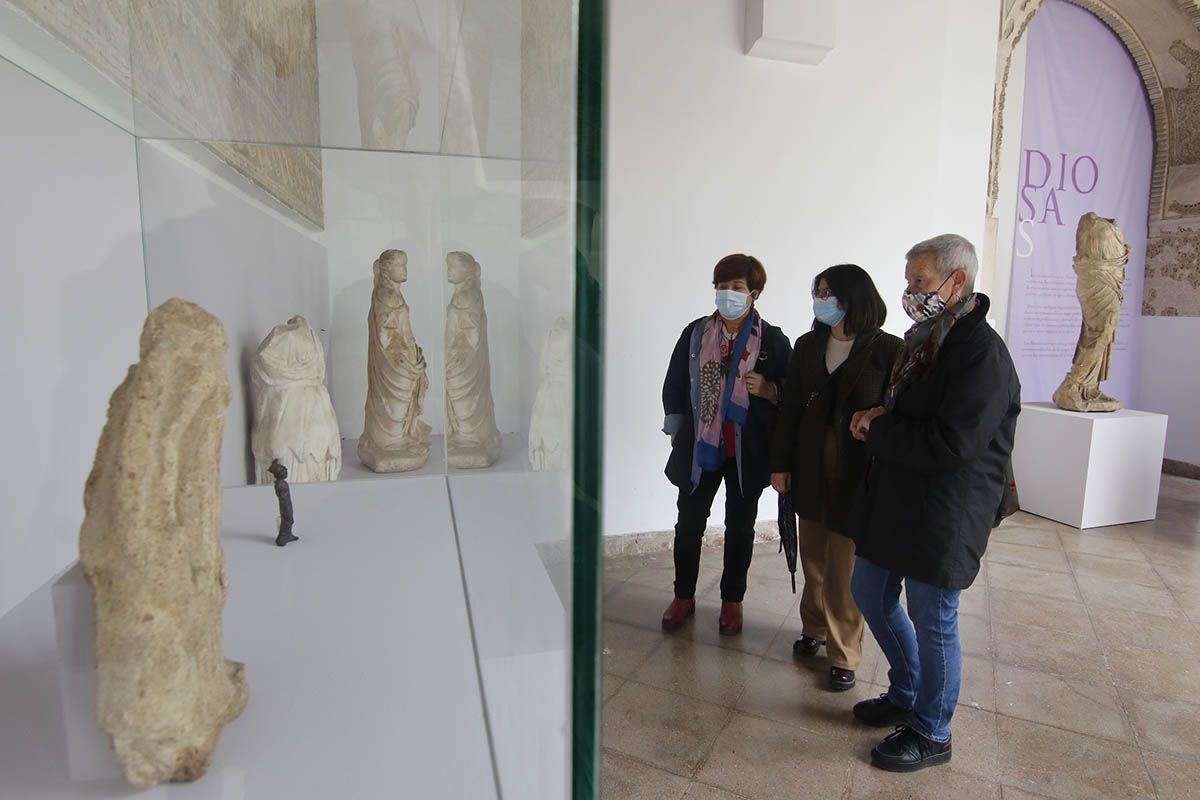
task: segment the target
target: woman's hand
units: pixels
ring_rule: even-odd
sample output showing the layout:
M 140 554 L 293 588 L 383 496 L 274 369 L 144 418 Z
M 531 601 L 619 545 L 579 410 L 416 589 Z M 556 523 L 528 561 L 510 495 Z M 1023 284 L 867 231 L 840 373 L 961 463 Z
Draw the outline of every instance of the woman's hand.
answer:
M 790 490 L 791 482 L 791 473 L 781 472 L 777 472 L 771 474 L 771 485 L 780 494 L 786 493 Z
M 773 401 L 778 393 L 775 384 L 766 380 L 761 373 L 754 372 L 747 373 L 746 383 L 749 394 Z
M 859 441 L 865 441 L 867 437 L 871 423 L 874 419 L 886 413 L 886 409 L 883 406 L 873 408 L 857 412 L 853 416 L 850 425 L 850 430 L 854 438 Z

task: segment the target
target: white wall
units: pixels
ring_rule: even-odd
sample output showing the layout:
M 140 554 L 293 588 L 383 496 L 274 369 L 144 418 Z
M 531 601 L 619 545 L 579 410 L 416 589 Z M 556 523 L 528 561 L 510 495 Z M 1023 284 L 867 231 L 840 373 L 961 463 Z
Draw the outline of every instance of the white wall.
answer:
M 141 139 L 137 145 L 144 226 L 145 257 L 149 305 L 155 307 L 174 295 L 195 302 L 222 320 L 231 344 L 225 360 L 233 395 L 226 417 L 221 459 L 221 476 L 223 486 L 245 485 L 253 480 L 252 459 L 249 448 L 251 395 L 248 370 L 258 346 L 273 326 L 301 313 L 320 335 L 328 351 L 330 294 L 325 249 L 318 235 L 257 199 L 267 197 L 232 175 L 198 146 Z
M 888 329 L 898 333 L 908 326 L 898 301 L 903 288 L 903 252 L 917 240 L 950 230 L 982 243 L 999 2 L 935 0 L 898 4 L 848 0 L 839 3 L 836 47 L 817 68 L 750 58 L 742 54 L 742 1 L 709 2 L 613 0 L 609 51 L 606 389 L 605 404 L 605 531 L 609 534 L 671 529 L 675 520 L 675 491 L 661 474 L 669 451 L 661 426 L 661 384 L 671 349 L 685 323 L 712 310 L 711 267 L 721 256 L 737 250 L 762 259 L 770 275 L 760 310 L 793 339 L 811 326 L 810 280 L 822 268 L 846 260 L 870 270 L 889 305 Z M 759 516 L 770 519 L 774 503 L 763 501 Z
M 1196 403 L 1200 394 L 1200 351 L 1196 346 L 1200 339 L 1200 318 L 1147 316 L 1141 318 L 1140 341 L 1140 368 L 1137 406 L 1140 410 L 1164 413 L 1169 416 L 1165 458 L 1200 465 L 1200 412 Z
M 384 249 L 397 248 L 408 253 L 409 279 L 402 290 L 410 308 L 414 335 L 426 357 L 430 381 L 422 416 L 437 434 L 445 431 L 444 372 L 445 309 L 453 291 L 446 279 L 445 254 L 460 249 L 471 253 L 480 264 L 491 355 L 491 382 L 498 426 L 503 434 L 527 432 L 533 397 L 523 388 L 531 378 L 529 343 L 539 348 L 541 333 L 526 334 L 529 299 L 519 290 L 526 250 L 531 244 L 520 239 L 520 162 L 506 160 L 363 151 L 325 151 L 323 163 L 332 321 L 331 394 L 344 438 L 357 438 L 362 432 L 366 387 L 367 320 L 373 283 L 372 264 Z
M 0 535 L 0 616 L 76 558 L 84 482 L 91 467 L 110 396 L 138 356 L 138 335 L 147 310 L 139 222 L 137 174 L 133 137 L 5 61 L 0 61 L 0 93 L 5 107 L 0 120 L 0 265 L 6 283 L 0 295 L 0 362 L 7 386 L 0 396 L 0 415 L 5 421 L 5 470 L 0 482 L 0 507 L 5 515 Z

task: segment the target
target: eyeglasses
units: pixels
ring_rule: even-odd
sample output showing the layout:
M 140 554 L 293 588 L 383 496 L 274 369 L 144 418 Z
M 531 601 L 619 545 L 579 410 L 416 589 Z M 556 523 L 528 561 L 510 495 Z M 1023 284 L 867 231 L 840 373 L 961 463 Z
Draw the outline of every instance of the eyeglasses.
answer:
M 812 293 L 813 299 L 828 299 L 836 297 L 832 289 L 826 288 L 814 290 Z

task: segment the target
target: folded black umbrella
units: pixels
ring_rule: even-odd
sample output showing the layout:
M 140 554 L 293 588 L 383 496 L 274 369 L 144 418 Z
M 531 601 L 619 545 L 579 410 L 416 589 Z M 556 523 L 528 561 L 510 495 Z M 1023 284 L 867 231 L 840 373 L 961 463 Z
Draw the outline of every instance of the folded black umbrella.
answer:
M 785 554 L 786 562 L 791 575 L 792 589 L 796 593 L 795 576 L 797 566 L 798 538 L 797 517 L 793 510 L 790 492 L 779 493 L 778 510 L 778 524 L 780 536 L 780 551 Z

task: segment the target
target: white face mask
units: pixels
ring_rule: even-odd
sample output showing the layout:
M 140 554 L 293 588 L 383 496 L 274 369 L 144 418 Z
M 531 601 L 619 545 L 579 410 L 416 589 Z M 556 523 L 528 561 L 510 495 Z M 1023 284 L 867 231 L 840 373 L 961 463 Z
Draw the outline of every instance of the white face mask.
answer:
M 716 290 L 716 307 L 721 316 L 728 321 L 734 321 L 742 318 L 749 307 L 751 295 L 733 290 Z

